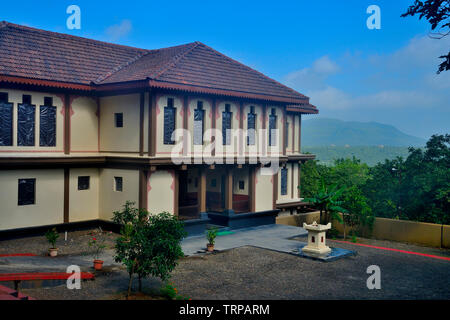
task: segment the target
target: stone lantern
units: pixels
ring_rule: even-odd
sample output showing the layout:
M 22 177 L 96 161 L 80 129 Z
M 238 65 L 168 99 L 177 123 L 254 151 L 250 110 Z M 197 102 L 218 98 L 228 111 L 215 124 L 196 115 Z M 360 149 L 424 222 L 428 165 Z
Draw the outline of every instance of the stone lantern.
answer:
M 331 229 L 331 223 L 324 225 L 318 224 L 314 221 L 313 223 L 309 225 L 303 222 L 303 228 L 308 231 L 308 243 L 301 251 L 307 255 L 316 256 L 325 256 L 331 252 L 331 248 L 326 245 L 326 231 Z

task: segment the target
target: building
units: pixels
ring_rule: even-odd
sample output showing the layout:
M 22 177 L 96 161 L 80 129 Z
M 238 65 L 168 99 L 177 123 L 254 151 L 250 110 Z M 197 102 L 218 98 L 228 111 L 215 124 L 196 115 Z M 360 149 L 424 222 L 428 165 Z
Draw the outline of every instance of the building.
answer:
M 298 187 L 301 181 L 299 163 L 315 157 L 301 154 L 301 115 L 318 113 L 317 108 L 309 103 L 309 98 L 218 52 L 199 42 L 155 50 L 140 49 L 31 28 L 6 22 L 0 23 L 0 230 L 17 230 L 42 226 L 107 221 L 128 199 L 153 213 L 168 211 L 187 221 L 187 225 L 200 227 L 209 221 L 231 225 L 259 223 L 276 215 L 278 207 L 293 207 L 301 201 Z M 275 175 L 263 175 L 265 159 L 276 159 L 281 164 Z M 252 160 L 255 149 L 269 151 L 268 156 Z M 180 139 L 172 135 L 175 129 L 188 129 Z M 273 134 L 258 134 L 262 129 L 279 129 Z M 231 164 L 208 160 L 232 158 Z M 209 147 L 210 157 L 194 157 L 203 154 Z M 231 134 L 236 129 L 244 129 L 235 137 Z M 211 148 L 211 140 L 215 142 L 216 148 Z M 220 134 L 209 133 L 214 128 Z M 237 163 L 237 157 L 243 158 L 243 162 Z

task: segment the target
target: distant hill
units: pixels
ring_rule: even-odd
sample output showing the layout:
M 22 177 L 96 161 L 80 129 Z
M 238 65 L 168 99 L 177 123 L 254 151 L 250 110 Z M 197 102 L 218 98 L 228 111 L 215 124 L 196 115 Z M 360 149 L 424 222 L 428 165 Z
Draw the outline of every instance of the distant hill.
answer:
M 356 146 L 352 147 L 336 146 L 325 146 L 309 147 L 303 146 L 301 151 L 305 153 L 307 152 L 316 155 L 316 158 L 320 163 L 328 165 L 333 165 L 335 159 L 344 158 L 352 158 L 353 156 L 370 166 L 373 166 L 380 162 L 384 162 L 385 159 L 394 159 L 399 156 L 405 159 L 408 155 L 408 147 L 390 146 Z
M 302 121 L 302 145 L 306 147 L 327 146 L 381 146 L 395 146 L 399 147 L 418 146 L 424 146 L 426 142 L 425 139 L 409 135 L 402 132 L 393 126 L 374 122 L 341 121 L 341 120 L 325 118 L 319 118 Z

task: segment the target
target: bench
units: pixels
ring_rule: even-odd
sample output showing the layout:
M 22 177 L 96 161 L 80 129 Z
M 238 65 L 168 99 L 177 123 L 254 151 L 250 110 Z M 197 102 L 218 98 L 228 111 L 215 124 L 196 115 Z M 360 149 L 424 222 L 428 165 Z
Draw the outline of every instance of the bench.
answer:
M 19 286 L 21 281 L 25 281 L 48 280 L 66 280 L 73 275 L 72 273 L 58 272 L 34 272 L 32 273 L 6 273 L 0 274 L 0 282 L 14 282 L 14 290 L 19 292 Z M 87 272 L 80 272 L 80 278 L 84 280 L 91 280 L 95 278 L 94 274 Z

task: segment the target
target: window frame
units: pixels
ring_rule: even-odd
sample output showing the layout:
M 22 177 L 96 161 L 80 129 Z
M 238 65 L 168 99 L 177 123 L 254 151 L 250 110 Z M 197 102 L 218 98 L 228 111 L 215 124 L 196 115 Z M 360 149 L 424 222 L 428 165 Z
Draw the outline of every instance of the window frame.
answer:
M 78 176 L 78 183 L 77 187 L 78 189 L 76 190 L 81 191 L 90 190 L 90 176 Z M 87 188 L 80 188 L 80 183 L 81 181 L 79 180 L 83 179 L 87 178 Z
M 18 206 L 35 205 L 36 203 L 36 178 L 19 178 L 18 181 L 18 200 L 17 202 Z M 33 182 L 33 186 L 32 194 L 33 192 L 32 199 L 33 197 L 32 202 L 27 201 L 24 199 L 23 198 L 21 202 L 21 181 L 29 181 Z
M 116 192 L 123 192 L 123 177 L 121 176 L 114 176 L 114 185 L 113 190 Z M 120 181 L 120 189 L 119 191 L 118 186 L 119 184 L 116 182 Z M 119 179 L 121 180 L 118 180 Z

